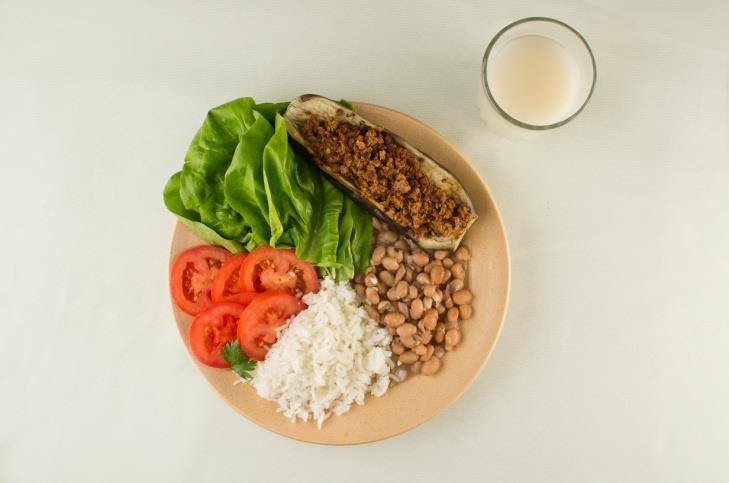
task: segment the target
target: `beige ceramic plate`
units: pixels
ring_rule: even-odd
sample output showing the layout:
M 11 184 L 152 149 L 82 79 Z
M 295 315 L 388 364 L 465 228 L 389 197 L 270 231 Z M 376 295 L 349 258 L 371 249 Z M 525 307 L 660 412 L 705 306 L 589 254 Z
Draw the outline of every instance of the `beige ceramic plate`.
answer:
M 365 406 L 355 406 L 346 414 L 329 418 L 320 431 L 314 423 L 292 422 L 276 411 L 276 404 L 261 399 L 248 384 L 232 384 L 238 378 L 231 371 L 211 368 L 197 364 L 203 375 L 224 400 L 237 411 L 264 428 L 298 440 L 326 444 L 354 444 L 374 441 L 397 435 L 425 422 L 449 406 L 470 386 L 485 364 L 497 340 L 507 308 L 510 279 L 509 253 L 503 224 L 495 203 L 487 187 L 466 157 L 434 130 L 407 115 L 376 105 L 357 103 L 358 113 L 374 123 L 384 126 L 402 136 L 448 169 L 461 181 L 473 202 L 479 217 L 463 241 L 472 251 L 470 286 L 474 293 L 474 317 L 463 324 L 463 341 L 454 351 L 445 355 L 442 368 L 434 377 L 416 376 L 393 388 L 380 398 L 368 396 Z M 170 263 L 182 251 L 202 242 L 181 223 L 177 223 L 171 244 Z M 187 330 L 192 318 L 172 305 L 182 340 L 187 344 Z

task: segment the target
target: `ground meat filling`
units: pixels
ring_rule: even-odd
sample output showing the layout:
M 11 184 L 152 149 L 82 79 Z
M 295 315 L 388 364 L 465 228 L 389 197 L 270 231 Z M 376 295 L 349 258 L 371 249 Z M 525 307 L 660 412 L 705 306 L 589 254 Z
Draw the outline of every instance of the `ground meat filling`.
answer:
M 434 236 L 448 236 L 465 228 L 472 215 L 471 210 L 435 186 L 422 170 L 418 158 L 395 142 L 388 133 L 365 126 L 357 126 L 332 120 L 325 121 L 311 117 L 306 122 L 302 131 L 313 151 L 316 160 L 353 184 L 364 198 L 374 200 L 384 207 L 384 213 L 398 224 L 408 227 L 415 237 Z

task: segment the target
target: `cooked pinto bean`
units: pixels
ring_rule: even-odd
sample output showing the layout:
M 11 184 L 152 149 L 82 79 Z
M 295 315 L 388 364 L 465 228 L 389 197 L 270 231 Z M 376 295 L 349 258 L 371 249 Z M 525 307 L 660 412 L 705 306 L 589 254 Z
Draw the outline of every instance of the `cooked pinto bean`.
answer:
M 408 267 L 407 269 L 406 267 L 406 273 L 404 279 L 410 283 L 412 283 L 414 279 L 414 273 L 412 269 L 413 268 Z
M 402 344 L 399 339 L 396 338 L 392 340 L 391 346 L 391 350 L 393 354 L 398 355 L 402 354 L 405 350 L 404 346 Z
M 376 308 L 370 305 L 366 305 L 364 306 L 365 310 L 371 318 L 379 322 L 381 318 L 380 314 Z
M 390 272 L 385 270 L 379 273 L 379 280 L 389 287 L 392 287 L 395 283 L 393 274 Z
M 446 290 L 451 293 L 452 293 L 456 292 L 460 290 L 464 287 L 464 283 L 463 279 L 456 278 L 453 280 L 449 282 L 447 286 Z
M 446 332 L 445 337 L 445 341 L 447 346 L 455 346 L 461 341 L 461 336 L 460 332 L 456 329 L 451 329 Z
M 374 265 L 379 265 L 385 255 L 386 251 L 385 247 L 381 245 L 379 245 L 374 248 L 371 259 L 371 264 Z
M 448 294 L 445 298 L 443 303 L 446 308 L 449 309 L 453 308 L 455 304 L 454 303 L 451 296 L 449 295 Z
M 377 232 L 386 231 L 388 228 L 386 224 L 377 218 L 373 216 L 373 225 L 375 229 Z
M 400 337 L 402 344 L 407 348 L 411 349 L 415 347 L 418 343 L 412 336 L 410 337 Z
M 417 327 L 410 323 L 405 323 L 398 326 L 397 332 L 400 337 L 410 337 L 414 336 L 417 332 Z M 397 314 L 401 316 L 403 314 Z
M 420 360 L 424 362 L 428 361 L 433 355 L 434 353 L 435 348 L 432 344 L 428 344 L 426 347 L 426 354 L 422 355 L 421 354 Z
M 402 353 L 399 357 L 400 362 L 404 364 L 411 364 L 415 363 L 418 359 L 419 357 L 417 353 L 412 350 L 408 350 L 408 351 Z
M 375 305 L 379 303 L 380 299 L 378 292 L 378 289 L 374 287 L 368 287 L 365 292 L 366 293 L 366 297 L 368 301 L 371 305 Z
M 395 242 L 399 238 L 396 232 L 387 231 L 380 232 L 377 236 L 377 241 L 381 243 L 389 245 Z
M 378 280 L 377 276 L 373 273 L 368 275 L 367 275 L 364 280 L 365 286 L 370 287 L 377 286 L 378 282 Z
M 461 245 L 455 252 L 455 256 L 457 260 L 465 262 L 470 260 L 471 256 L 469 251 L 467 247 L 463 245 Z
M 397 260 L 393 257 L 389 256 L 385 256 L 382 260 L 382 266 L 386 269 L 394 272 L 395 271 L 399 268 L 399 264 Z
M 434 375 L 439 369 L 441 363 L 439 357 L 431 357 L 422 364 L 421 368 L 421 372 L 423 375 L 430 376 Z
M 393 338 L 391 345 L 392 354 L 405 366 L 400 370 L 430 375 L 438 371 L 441 365 L 440 359 L 445 353 L 454 349 L 461 341 L 460 321 L 470 319 L 473 314 L 472 302 L 473 294 L 465 285 L 466 273 L 470 253 L 464 246 L 455 252 L 444 250 L 431 251 L 422 249 L 379 222 L 375 222 L 377 244 L 374 248 L 366 273 L 355 276 L 354 290 L 365 300 L 365 309 L 370 316 L 386 327 Z
M 421 339 L 421 343 L 426 344 L 427 344 L 431 341 L 432 337 L 432 332 L 427 330 L 423 330 L 420 335 Z
M 405 323 L 405 317 L 402 313 L 396 312 L 389 312 L 384 316 L 383 320 L 387 326 L 398 327 Z M 398 334 L 402 336 L 404 334 L 399 332 L 398 330 Z
M 451 271 L 449 270 L 445 270 L 443 280 L 441 283 L 444 284 L 448 282 L 452 277 Z
M 443 294 L 441 290 L 437 289 L 433 295 L 432 294 L 433 302 L 436 306 L 440 306 L 440 304 L 443 299 Z
M 472 292 L 468 289 L 462 289 L 452 294 L 453 301 L 458 305 L 468 304 L 472 301 L 473 297 Z
M 409 291 L 409 287 L 406 281 L 401 280 L 396 284 L 395 289 L 395 296 L 396 296 L 398 300 L 404 298 L 402 297 L 406 297 Z
M 464 279 L 465 277 L 465 268 L 462 263 L 459 262 L 452 265 L 450 269 L 452 274 L 455 279 Z
M 432 330 L 436 328 L 438 318 L 438 314 L 436 309 L 430 308 L 424 313 L 423 318 L 424 328 L 427 330 Z
M 445 351 L 442 345 L 437 345 L 435 346 L 434 355 L 435 357 L 440 358 L 444 355 Z
M 428 264 L 430 260 L 428 255 L 425 252 L 419 251 L 417 252 L 416 252 L 412 255 L 412 259 L 413 263 L 419 267 L 423 267 Z
M 430 282 L 430 278 L 428 274 L 423 272 L 420 272 L 415 278 L 416 284 L 417 282 L 420 286 L 424 286 L 429 284 Z
M 442 260 L 446 258 L 449 254 L 449 252 L 445 250 L 436 250 L 434 253 L 434 258 L 437 260 Z
M 431 268 L 430 274 L 430 279 L 432 284 L 437 285 L 441 284 L 444 280 L 445 274 L 445 268 L 441 265 L 436 265 Z
M 394 311 L 394 308 L 392 304 L 389 300 L 380 300 L 382 301 L 378 304 L 377 305 L 377 309 L 380 313 L 385 314 L 383 313 Z
M 423 314 L 423 303 L 421 299 L 416 298 L 412 300 L 410 307 L 410 315 L 413 319 L 417 320 L 421 318 Z
M 439 344 L 443 342 L 444 340 L 446 331 L 445 330 L 445 324 L 439 323 L 438 323 L 435 329 L 434 338 L 435 342 Z
M 404 265 L 400 265 L 394 277 L 394 281 L 396 284 L 403 280 L 404 277 L 406 273 L 406 268 Z
M 462 304 L 464 305 L 459 306 L 459 312 L 461 320 L 467 320 L 471 318 L 473 313 L 473 310 L 471 305 L 467 304 Z
M 409 309 L 407 304 L 403 302 L 398 302 L 397 307 L 398 307 L 398 311 L 403 315 L 404 315 L 405 319 L 409 319 L 410 318 Z
M 454 307 L 450 308 L 447 312 L 447 321 L 450 322 L 454 322 L 458 321 L 459 317 L 459 309 Z

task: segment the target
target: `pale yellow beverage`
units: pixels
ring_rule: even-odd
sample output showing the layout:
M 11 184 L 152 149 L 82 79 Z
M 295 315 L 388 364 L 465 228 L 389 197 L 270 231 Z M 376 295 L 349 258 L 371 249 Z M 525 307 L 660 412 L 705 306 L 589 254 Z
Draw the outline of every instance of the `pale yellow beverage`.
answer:
M 494 100 L 503 111 L 520 122 L 536 126 L 544 126 L 557 123 L 567 118 L 579 109 L 583 97 L 581 71 L 574 57 L 558 42 L 546 36 L 540 35 L 523 35 L 511 39 L 496 53 L 487 70 L 487 79 Z

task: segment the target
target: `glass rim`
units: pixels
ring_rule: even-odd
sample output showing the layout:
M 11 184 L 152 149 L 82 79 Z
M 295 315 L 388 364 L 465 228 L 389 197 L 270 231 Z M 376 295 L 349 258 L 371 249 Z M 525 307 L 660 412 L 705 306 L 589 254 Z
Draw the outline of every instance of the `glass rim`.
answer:
M 596 65 L 594 55 L 588 43 L 585 39 L 576 29 L 561 21 L 547 17 L 526 17 L 515 21 L 502 28 L 491 40 L 483 56 L 481 74 L 482 82 L 482 86 L 488 98 L 499 114 L 509 122 L 526 129 L 533 130 L 549 130 L 564 125 L 576 117 L 585 107 L 593 94 L 597 78 Z M 493 48 L 497 41 L 507 32 L 518 25 L 530 22 L 551 22 L 569 30 L 582 42 L 589 55 L 592 66 L 593 77 L 590 89 L 584 101 L 579 108 L 572 114 L 566 118 L 555 123 L 543 125 L 538 125 L 526 123 L 515 118 L 508 114 L 496 101 L 493 96 L 489 87 L 487 76 L 487 67 L 489 58 Z

